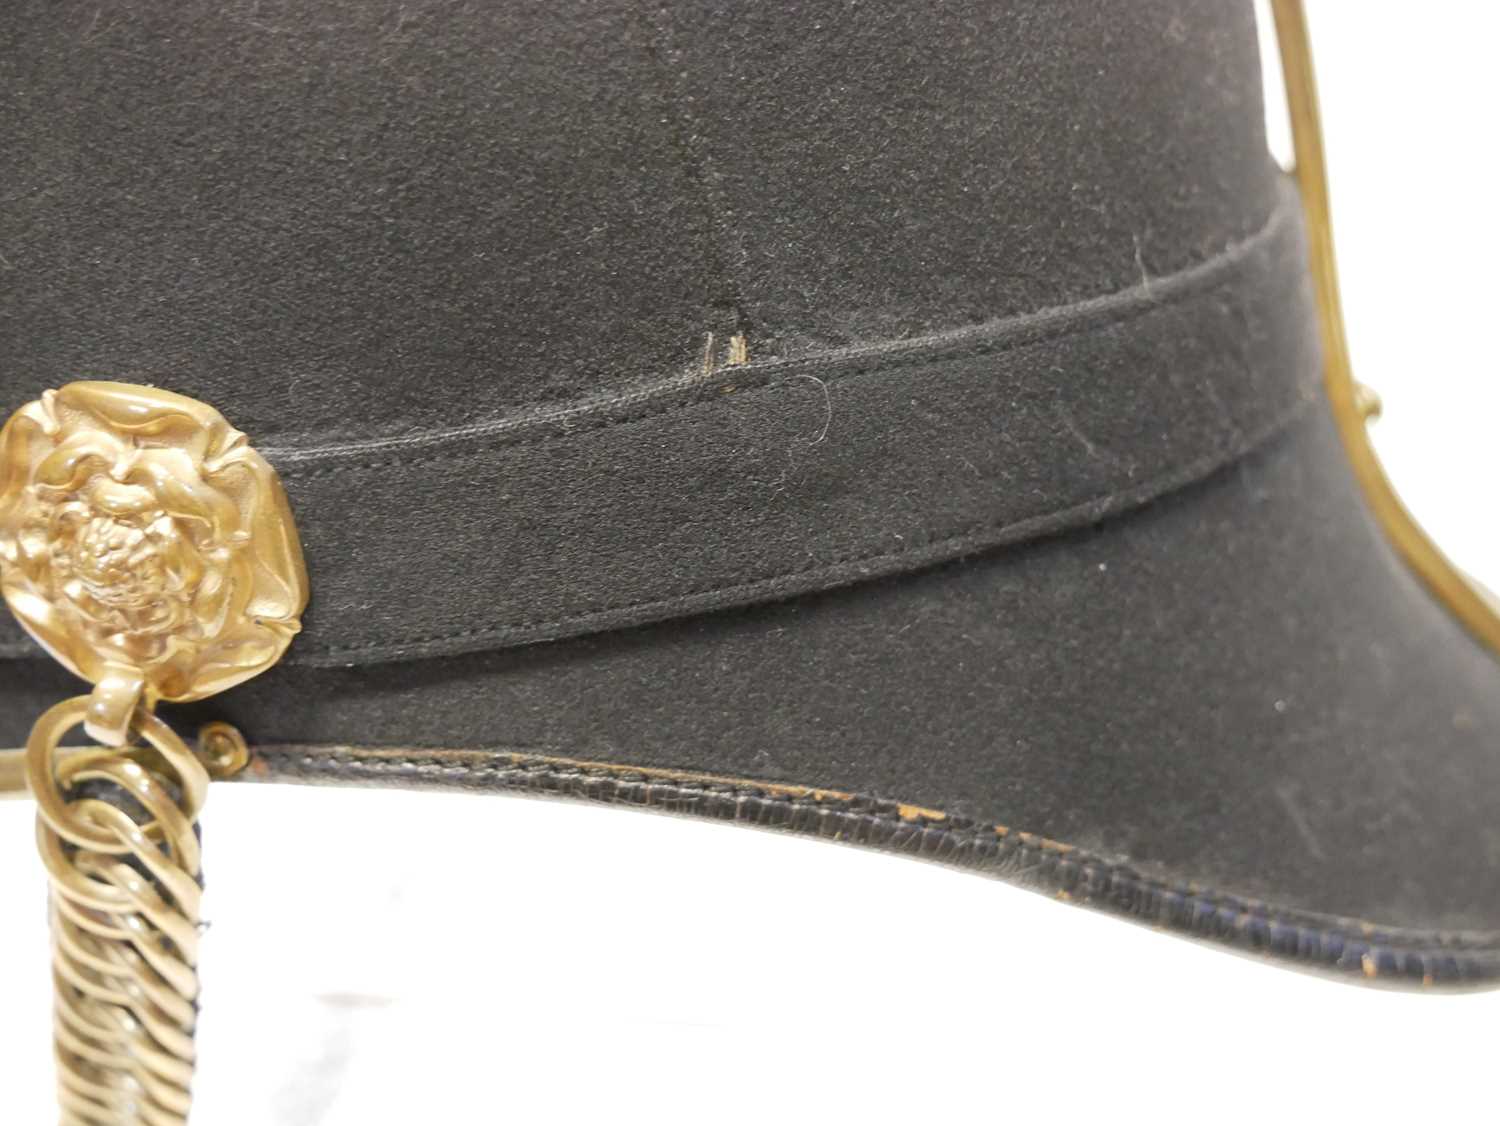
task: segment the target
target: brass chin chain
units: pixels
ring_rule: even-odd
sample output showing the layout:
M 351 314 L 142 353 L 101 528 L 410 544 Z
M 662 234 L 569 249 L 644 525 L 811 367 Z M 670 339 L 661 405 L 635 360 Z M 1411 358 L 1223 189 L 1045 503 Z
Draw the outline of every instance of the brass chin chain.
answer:
M 51 882 L 56 1055 L 63 1124 L 138 1123 L 154 1126 L 186 1122 L 191 1100 L 198 987 L 197 971 L 202 880 L 196 819 L 207 790 L 209 770 L 160 719 L 144 714 L 132 729 L 146 741 L 143 746 L 62 753 L 57 739 L 82 721 L 91 701 L 83 696 L 55 706 L 37 724 L 25 755 L 28 783 L 39 804 L 38 845 Z
M 0 593 L 30 634 L 73 672 L 94 683 L 93 693 L 56 704 L 35 723 L 23 757 L 24 782 L 38 805 L 38 846 L 51 883 L 56 1056 L 63 1126 L 169 1126 L 188 1122 L 195 1057 L 203 865 L 197 823 L 211 777 L 228 777 L 248 763 L 248 749 L 235 728 L 215 723 L 203 729 L 195 752 L 154 711 L 157 702 L 199 700 L 252 677 L 277 662 L 296 633 L 308 593 L 306 572 L 287 501 L 274 471 L 216 411 L 200 402 L 151 388 L 111 383 L 74 383 L 21 408 L 0 431 Z M 64 747 L 64 739 L 79 726 L 101 747 Z
M 230 775 L 248 761 L 243 739 L 224 724 L 203 729 L 196 754 L 153 712 L 158 702 L 203 700 L 275 665 L 299 630 L 309 583 L 289 505 L 273 469 L 212 407 L 150 387 L 89 381 L 66 385 L 19 409 L 0 431 L 0 594 L 35 641 L 95 689 L 51 708 L 36 724 L 19 770 L 15 755 L 0 753 L 0 794 L 27 786 L 39 804 L 39 848 L 51 880 L 56 1049 L 64 1124 L 95 1126 L 167 1126 L 187 1122 L 194 1063 L 202 875 L 197 822 L 210 778 Z M 1444 559 L 1402 507 L 1376 461 L 1363 427 L 1371 404 L 1361 401 L 1349 371 L 1332 250 L 1320 131 L 1302 0 L 1271 0 L 1281 41 L 1328 366 L 1327 389 L 1357 473 L 1374 511 L 1411 567 L 1476 635 L 1500 649 L 1500 609 Z M 101 748 L 69 749 L 62 740 L 80 725 Z

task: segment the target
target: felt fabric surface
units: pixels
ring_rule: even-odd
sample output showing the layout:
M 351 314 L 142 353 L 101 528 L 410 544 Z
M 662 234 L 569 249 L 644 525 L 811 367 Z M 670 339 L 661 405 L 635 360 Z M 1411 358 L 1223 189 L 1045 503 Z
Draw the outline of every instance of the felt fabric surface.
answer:
M 1252 6 L 1207 0 L 729 5 L 690 0 L 645 5 L 133 0 L 110 6 L 18 0 L 1 12 L 0 407 L 78 377 L 154 382 L 207 400 L 274 454 L 305 513 L 315 599 L 307 635 L 284 666 L 172 720 L 229 719 L 259 745 L 299 747 L 333 777 L 364 778 L 336 752 L 346 746 L 512 751 L 817 786 L 1043 834 L 1157 877 L 1323 917 L 1466 935 L 1471 946 L 1500 951 L 1500 669 L 1399 564 L 1363 506 L 1322 399 L 1296 224 L 1263 138 Z M 0 639 L 0 745 L 20 743 L 34 715 L 80 686 L 9 633 Z M 747 340 L 749 367 L 724 366 L 731 335 Z M 572 425 L 667 406 L 631 425 Z M 412 465 L 420 448 L 462 456 Z
M 918 572 L 755 606 L 484 654 L 346 668 L 281 667 L 213 701 L 168 712 L 184 725 L 214 717 L 239 723 L 257 745 L 295 744 L 332 757 L 346 746 L 510 750 L 826 787 L 1035 832 L 1215 892 L 1390 926 L 1500 932 L 1495 802 L 1500 790 L 1500 668 L 1406 572 L 1364 510 L 1330 420 L 1317 406 L 1248 457 L 1195 485 L 1096 526 L 995 550 Z M 0 743 L 17 744 L 33 716 L 79 684 L 50 661 L 11 661 Z
M 0 13 L 0 271 L 0 404 L 40 381 L 93 377 L 160 383 L 219 406 L 262 446 L 311 446 L 484 422 L 514 411 L 699 368 L 710 332 L 720 357 L 731 334 L 744 332 L 755 360 L 952 329 L 1111 293 L 1209 258 L 1263 227 L 1278 201 L 1274 166 L 1265 158 L 1251 6 L 1210 0 L 1137 0 L 1127 17 L 1094 0 L 766 5 L 558 0 L 465 4 L 434 0 L 125 0 L 105 6 L 73 0 L 13 0 Z
M 280 472 L 300 524 L 316 591 L 292 663 L 344 664 L 446 654 L 617 627 L 908 570 L 987 547 L 1093 521 L 1182 486 L 1245 453 L 1314 398 L 1318 363 L 1294 197 L 1289 185 L 1266 227 L 1196 266 L 1079 304 L 930 336 L 786 361 L 753 363 L 577 402 L 509 421 L 311 450 L 263 449 Z M 36 651 L 9 620 L 0 624 L 0 656 Z M 465 576 L 462 585 L 434 580 L 434 573 Z

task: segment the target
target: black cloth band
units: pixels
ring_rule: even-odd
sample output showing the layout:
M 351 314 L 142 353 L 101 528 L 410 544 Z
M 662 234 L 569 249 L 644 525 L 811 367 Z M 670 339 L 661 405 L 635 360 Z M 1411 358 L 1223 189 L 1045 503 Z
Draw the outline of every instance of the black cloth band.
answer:
M 693 373 L 491 423 L 331 447 L 265 451 L 282 474 L 302 531 L 315 593 L 305 629 L 287 658 L 298 663 L 348 665 L 445 654 L 551 639 L 798 593 L 910 569 L 1098 520 L 1202 477 L 1238 457 L 1280 428 L 1316 395 L 1318 362 L 1295 198 L 1288 192 L 1263 228 L 1196 266 L 1082 303 L 896 343 Z M 10 620 L 0 626 L 0 656 L 35 653 Z

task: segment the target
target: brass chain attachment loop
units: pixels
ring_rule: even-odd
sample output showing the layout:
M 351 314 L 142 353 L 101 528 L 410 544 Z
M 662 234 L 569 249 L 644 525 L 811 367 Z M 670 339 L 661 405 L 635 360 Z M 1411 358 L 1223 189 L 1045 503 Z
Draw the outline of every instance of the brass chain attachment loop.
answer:
M 203 700 L 276 664 L 298 631 L 309 583 L 289 504 L 274 470 L 212 406 L 152 387 L 82 381 L 52 390 L 16 411 L 0 430 L 0 594 L 25 629 L 67 668 L 94 684 L 93 693 L 57 704 L 35 723 L 21 769 L 38 806 L 38 845 L 51 882 L 56 1055 L 64 1126 L 170 1126 L 187 1122 L 194 1063 L 202 870 L 197 821 L 211 777 L 228 777 L 249 762 L 245 740 L 228 724 L 204 727 L 196 755 L 154 712 L 156 703 Z M 102 747 L 67 749 L 61 741 L 79 725 Z M 10 786 L 14 772 L 0 755 L 0 782 Z
M 129 729 L 144 745 L 78 750 L 61 748 L 61 738 L 87 720 L 91 698 L 77 697 L 54 706 L 36 723 L 27 746 L 24 770 L 38 805 L 38 846 L 50 880 L 55 998 L 54 1029 L 63 1124 L 134 1123 L 151 1126 L 186 1123 L 190 1106 L 199 985 L 197 969 L 202 888 L 200 846 L 196 823 L 206 795 L 210 771 L 167 725 L 149 712 L 136 712 Z

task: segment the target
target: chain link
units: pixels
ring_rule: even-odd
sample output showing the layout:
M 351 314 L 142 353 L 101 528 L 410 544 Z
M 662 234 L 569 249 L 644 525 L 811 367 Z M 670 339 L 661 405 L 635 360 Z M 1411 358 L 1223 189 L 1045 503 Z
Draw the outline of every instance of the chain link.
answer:
M 38 721 L 26 750 L 27 779 L 38 802 L 38 845 L 50 880 L 55 996 L 54 1030 L 63 1126 L 172 1126 L 188 1122 L 195 1054 L 201 895 L 201 854 L 196 822 L 207 788 L 208 770 L 174 732 L 152 714 L 140 712 L 131 723 L 144 745 L 84 750 L 61 748 L 60 739 L 85 720 L 90 698 L 80 697 L 55 706 Z

